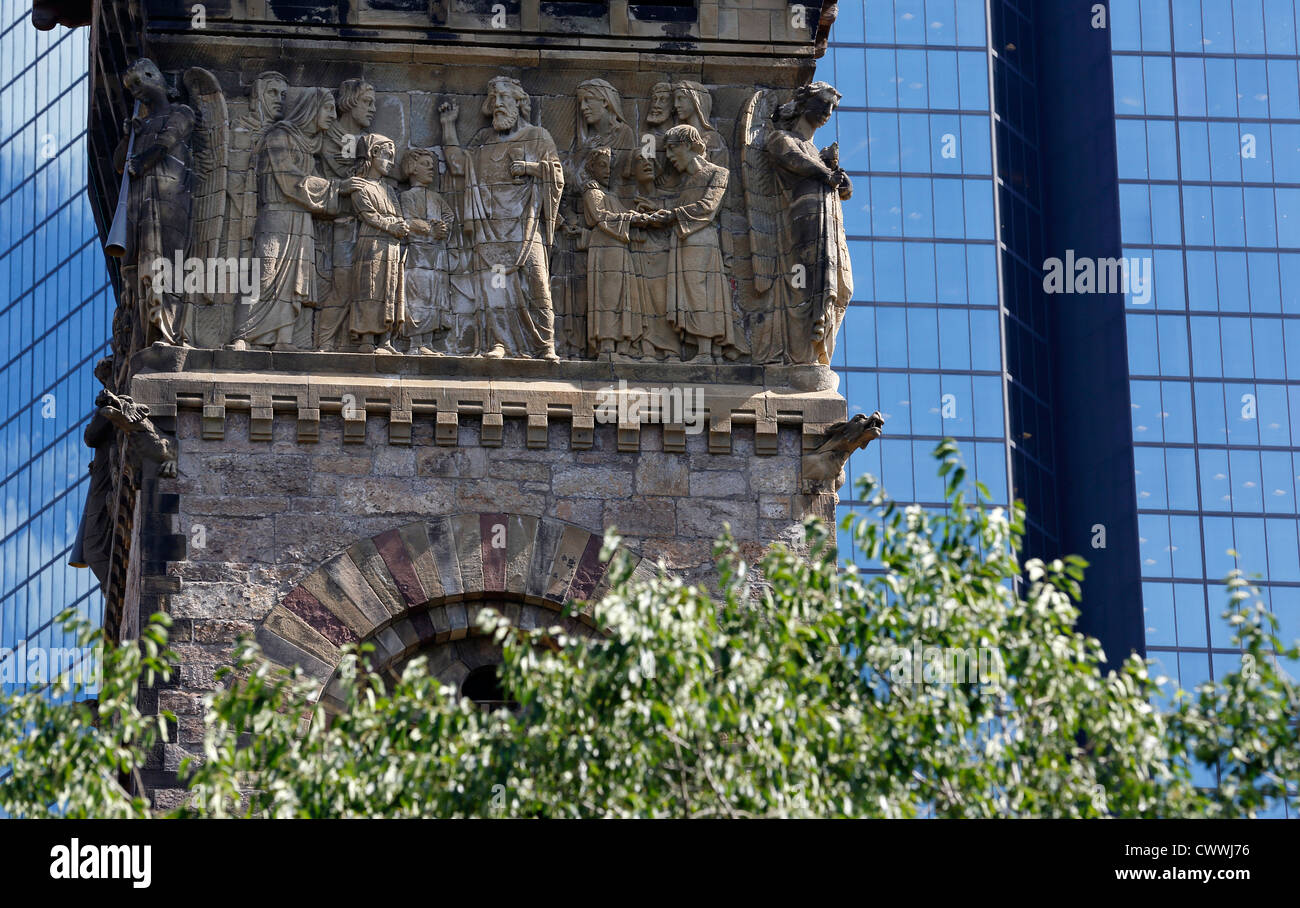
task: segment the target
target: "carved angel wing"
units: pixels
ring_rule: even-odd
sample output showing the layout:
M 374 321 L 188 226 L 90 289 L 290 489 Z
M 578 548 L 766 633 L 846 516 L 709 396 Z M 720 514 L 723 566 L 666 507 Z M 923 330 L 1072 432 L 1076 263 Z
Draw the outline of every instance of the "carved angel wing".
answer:
M 224 257 L 225 224 L 228 199 L 227 182 L 229 143 L 229 118 L 225 97 L 215 76 L 204 68 L 192 67 L 185 72 L 183 79 L 198 118 L 192 141 L 196 180 L 193 209 L 193 238 L 190 255 L 206 258 Z M 212 293 L 204 293 L 205 302 L 213 302 Z
M 744 105 L 739 122 L 741 145 L 741 172 L 749 231 L 756 293 L 763 294 L 771 287 L 778 271 L 777 250 L 780 225 L 779 196 L 765 144 L 770 125 L 770 118 L 779 103 L 775 91 L 760 88 Z

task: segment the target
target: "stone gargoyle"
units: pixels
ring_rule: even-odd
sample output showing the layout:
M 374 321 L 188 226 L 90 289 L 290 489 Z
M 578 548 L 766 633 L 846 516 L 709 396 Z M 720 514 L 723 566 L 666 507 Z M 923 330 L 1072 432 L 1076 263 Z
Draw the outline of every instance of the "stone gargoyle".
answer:
M 853 452 L 864 448 L 883 434 L 884 416 L 877 410 L 869 416 L 858 414 L 847 421 L 835 423 L 828 428 L 820 445 L 814 450 L 804 455 L 802 461 L 802 477 L 805 494 L 835 492 L 846 482 L 844 466 Z
M 132 466 L 139 468 L 146 462 L 156 463 L 158 478 L 174 478 L 177 474 L 177 452 L 175 443 L 160 432 L 149 417 L 149 408 L 142 404 L 137 404 L 127 395 L 118 396 L 105 388 L 96 398 L 97 412 L 127 436 L 127 457 Z

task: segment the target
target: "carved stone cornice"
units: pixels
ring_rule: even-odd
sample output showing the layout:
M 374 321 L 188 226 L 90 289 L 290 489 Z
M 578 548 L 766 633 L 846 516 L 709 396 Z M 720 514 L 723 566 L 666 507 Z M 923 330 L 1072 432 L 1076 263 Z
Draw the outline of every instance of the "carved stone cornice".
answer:
M 597 422 L 618 422 L 618 450 L 640 451 L 641 426 L 652 422 L 663 425 L 663 451 L 685 451 L 687 432 L 707 433 L 709 453 L 730 454 L 733 426 L 754 426 L 756 455 L 776 454 L 778 426 L 800 427 L 805 451 L 814 449 L 829 426 L 845 418 L 846 403 L 834 388 L 839 379 L 830 368 L 819 366 L 760 367 L 745 365 L 698 366 L 679 363 L 616 364 L 576 361 L 491 360 L 479 358 L 193 350 L 156 347 L 138 354 L 135 362 L 146 370 L 137 372 L 131 382 L 132 395 L 162 421 L 185 409 L 202 411 L 201 437 L 214 441 L 225 437 L 230 412 L 248 412 L 249 440 L 270 442 L 274 418 L 296 420 L 299 443 L 318 442 L 321 414 L 336 413 L 344 419 L 344 443 L 365 443 L 367 419 L 386 417 L 389 444 L 410 445 L 414 420 L 431 419 L 437 445 L 456 446 L 462 417 L 479 420 L 479 444 L 499 447 L 505 418 L 526 419 L 528 447 L 548 447 L 550 422 L 569 422 L 571 449 L 589 450 Z M 696 408 L 683 420 L 668 402 L 685 400 Z M 619 396 L 637 405 L 618 408 Z

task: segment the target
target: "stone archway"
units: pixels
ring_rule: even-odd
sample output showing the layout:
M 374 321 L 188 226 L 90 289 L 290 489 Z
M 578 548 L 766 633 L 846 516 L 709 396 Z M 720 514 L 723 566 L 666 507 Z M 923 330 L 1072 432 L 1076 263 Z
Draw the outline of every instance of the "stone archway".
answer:
M 552 518 L 490 512 L 461 514 L 406 524 L 357 542 L 324 561 L 289 591 L 264 619 L 255 636 L 267 658 L 283 667 L 299 666 L 320 684 L 316 697 L 330 699 L 326 687 L 338 665 L 343 645 L 365 641 L 375 645 L 374 664 L 394 670 L 419 651 L 440 650 L 431 669 L 436 676 L 458 683 L 463 674 L 484 664 L 481 644 L 472 643 L 478 612 L 490 604 L 523 630 L 558 624 L 575 633 L 594 634 L 589 607 L 575 617 L 562 617 L 557 612 L 570 600 L 597 601 L 607 588 L 607 564 L 599 559 L 603 536 Z M 635 573 L 645 576 L 654 568 L 636 555 Z

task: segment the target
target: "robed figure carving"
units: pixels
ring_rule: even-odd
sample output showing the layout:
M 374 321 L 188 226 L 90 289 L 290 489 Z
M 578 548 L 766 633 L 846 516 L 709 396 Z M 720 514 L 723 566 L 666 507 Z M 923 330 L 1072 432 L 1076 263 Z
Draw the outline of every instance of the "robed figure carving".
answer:
M 588 155 L 581 175 L 584 212 L 589 231 L 587 235 L 587 325 L 589 346 L 601 359 L 610 360 L 616 355 L 625 358 L 639 358 L 645 318 L 642 296 L 642 283 L 636 272 L 629 246 L 632 236 L 632 228 L 649 222 L 649 215 L 628 210 L 610 189 L 613 152 L 608 148 L 599 148 Z
M 731 296 L 723 272 L 723 260 L 716 220 L 726 194 L 728 171 L 706 159 L 707 144 L 694 126 L 677 125 L 665 134 L 666 155 L 683 177 L 672 208 L 665 208 L 649 216 L 650 223 L 671 228 L 665 305 L 667 319 L 696 350 L 692 363 L 714 363 L 718 357 L 744 346 L 736 331 L 731 313 Z
M 397 352 L 391 341 L 393 332 L 400 329 L 406 318 L 402 241 L 410 232 L 410 226 L 402 215 L 399 199 L 391 184 L 385 180 L 394 165 L 395 142 L 379 134 L 364 134 L 357 143 L 359 170 L 351 200 L 360 223 L 352 264 L 353 286 L 349 323 L 350 334 L 362 353 L 392 354 Z M 429 226 L 421 221 L 421 228 L 427 232 Z
M 350 198 L 346 196 L 341 199 L 336 217 L 330 220 L 318 220 L 316 224 L 318 276 L 322 298 L 316 317 L 314 344 L 316 349 L 329 351 L 349 348 L 351 335 L 347 327 L 351 312 L 350 297 L 355 282 L 352 271 L 360 224 Z M 354 175 L 358 167 L 359 142 L 372 125 L 376 112 L 376 94 L 373 86 L 361 79 L 346 79 L 339 86 L 336 103 L 337 118 L 324 133 L 320 158 L 322 174 L 331 179 L 345 179 Z
M 641 141 L 647 136 L 653 138 L 653 145 L 648 147 L 643 144 L 638 150 L 638 156 L 648 156 L 653 157 L 658 180 L 661 185 L 672 180 L 667 174 L 674 169 L 667 165 L 663 140 L 664 134 L 673 124 L 672 120 L 674 112 L 674 92 L 672 84 L 668 82 L 659 82 L 654 85 L 646 102 L 642 125 Z M 634 165 L 633 176 L 638 176 Z
M 267 129 L 284 115 L 288 90 L 287 79 L 278 72 L 268 71 L 258 75 L 251 90 L 248 113 L 238 120 L 232 133 L 232 174 L 230 196 L 237 201 L 239 228 L 239 254 L 246 254 L 245 249 L 250 249 L 255 229 L 257 201 L 256 159 L 252 152 L 260 143 Z
M 637 144 L 635 132 L 624 116 L 621 94 L 610 82 L 600 78 L 581 81 L 575 89 L 576 114 L 575 137 L 564 170 L 564 191 L 561 208 L 564 227 L 558 234 L 552 256 L 554 299 L 559 325 L 557 329 L 557 349 L 566 356 L 581 356 L 587 353 L 591 328 L 586 324 L 589 264 L 585 262 L 580 240 L 586 220 L 583 197 L 586 168 L 591 155 L 598 149 L 605 148 L 611 152 L 610 177 L 603 188 L 623 202 L 630 202 L 635 186 L 631 163 Z
M 407 151 L 402 163 L 402 172 L 412 187 L 400 195 L 401 211 L 411 229 L 407 242 L 405 265 L 406 314 L 401 333 L 409 340 L 409 352 L 430 355 L 473 351 L 473 311 L 452 313 L 447 240 L 454 219 L 450 205 L 432 185 L 437 174 L 437 166 L 433 155 L 427 149 L 415 148 Z M 434 336 L 447 332 L 439 342 L 435 342 Z
M 819 151 L 812 140 L 815 131 L 828 122 L 841 96 L 829 83 L 816 82 L 798 89 L 792 101 L 777 107 L 772 92 L 759 92 L 747 104 L 741 120 L 746 134 L 743 171 L 756 289 L 763 303 L 753 325 L 753 353 L 755 363 L 830 364 L 836 337 L 853 289 L 841 202 L 851 197 L 852 183 L 839 165 L 837 146 Z
M 472 261 L 479 304 L 482 309 L 487 357 L 520 356 L 555 360 L 554 319 L 550 289 L 549 250 L 554 241 L 563 183 L 563 169 L 553 139 L 545 129 L 528 123 L 532 102 L 517 80 L 499 76 L 490 81 L 481 111 L 492 123 L 478 131 L 467 147 L 461 147 L 456 130 L 457 105 L 446 101 L 440 107 L 445 155 L 450 173 L 463 184 L 462 228 L 472 239 Z
M 355 178 L 332 180 L 321 177 L 317 165 L 323 134 L 335 120 L 334 100 L 325 88 L 307 88 L 284 117 L 268 128 L 254 154 L 257 158 L 258 204 L 254 248 L 262 268 L 260 294 L 239 334 L 242 340 L 259 347 L 292 350 L 311 342 L 311 312 L 321 301 L 317 277 L 315 216 L 325 217 L 338 213 L 341 193 L 351 193 L 358 184 Z
M 653 228 L 653 219 L 647 219 L 650 226 L 633 226 L 631 231 L 630 252 L 638 281 L 644 315 L 640 348 L 640 355 L 658 360 L 681 359 L 682 339 L 667 317 L 667 294 L 671 237 L 667 230 Z M 671 193 L 661 190 L 656 155 L 640 152 L 634 157 L 633 170 L 637 184 L 634 206 L 639 213 L 652 214 L 664 208 Z
M 190 139 L 197 120 L 191 107 L 171 103 L 162 74 L 151 60 L 142 57 L 130 66 L 123 79 L 124 87 L 140 105 L 140 112 L 128 129 L 134 137 L 131 157 L 127 157 L 128 138 L 124 138 L 116 154 L 118 168 L 129 176 L 128 225 L 123 266 L 126 305 L 136 308 L 140 345 L 155 343 L 186 346 L 185 307 L 180 277 L 174 274 L 168 282 L 156 284 L 154 263 L 160 259 L 171 262 L 177 253 L 188 255 L 194 180 Z

